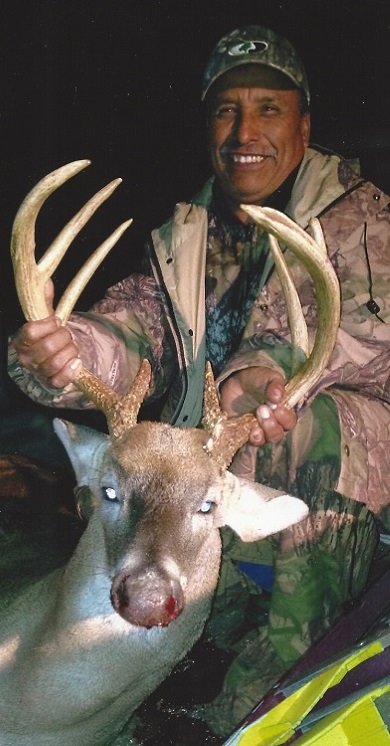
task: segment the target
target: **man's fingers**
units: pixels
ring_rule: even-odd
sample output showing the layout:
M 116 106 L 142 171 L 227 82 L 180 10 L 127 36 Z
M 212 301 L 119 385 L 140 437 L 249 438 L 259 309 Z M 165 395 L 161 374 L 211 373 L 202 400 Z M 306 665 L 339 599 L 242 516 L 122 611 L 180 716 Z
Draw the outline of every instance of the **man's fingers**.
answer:
M 18 353 L 21 348 L 27 348 L 34 345 L 43 338 L 60 330 L 61 324 L 59 319 L 53 315 L 41 320 L 27 323 L 14 335 L 13 343 Z
M 39 370 L 40 375 L 46 378 L 50 378 L 54 376 L 69 364 L 78 359 L 77 349 L 71 340 L 66 344 L 59 344 L 59 340 L 56 338 L 51 346 L 48 338 L 45 352 L 42 352 L 42 359 L 39 359 L 38 355 L 35 356 L 35 366 L 36 370 Z
M 14 340 L 14 345 L 18 354 L 19 362 L 23 365 L 27 367 L 31 365 L 36 367 L 41 365 L 46 360 L 51 358 L 63 349 L 71 345 L 73 352 L 73 357 L 77 357 L 78 353 L 76 348 L 68 331 L 64 327 L 58 326 L 54 321 L 48 319 L 39 330 L 36 326 L 42 322 L 34 322 L 34 325 L 27 325 L 32 328 L 28 330 L 27 329 Z
M 282 404 L 285 388 L 285 382 L 280 372 L 260 367 L 252 367 L 240 371 L 229 378 L 222 387 L 221 398 L 221 405 L 223 409 L 229 416 L 243 414 L 247 412 L 255 412 L 257 424 L 252 427 L 249 438 L 250 445 L 259 446 L 267 442 L 274 443 L 280 442 L 288 431 L 294 428 L 296 421 L 296 414 Z
M 266 440 L 265 436 L 264 431 L 259 425 L 255 425 L 250 432 L 249 439 L 249 443 L 254 446 L 260 446 L 265 444 Z
M 13 342 L 20 364 L 31 371 L 44 384 L 53 387 L 63 388 L 73 381 L 80 365 L 79 352 L 68 329 L 62 325 L 59 319 L 53 315 L 43 320 L 27 323 L 15 336 Z
M 266 389 L 266 393 L 267 403 L 270 405 L 277 405 L 281 402 L 284 395 L 285 387 L 284 381 L 281 381 L 280 376 L 278 376 L 269 382 Z
M 266 404 L 262 404 L 256 410 L 256 417 L 258 421 L 258 427 L 254 426 L 251 431 L 250 438 L 251 445 L 261 445 L 265 442 L 278 443 L 284 438 L 285 434 L 295 426 L 296 422 L 296 416 L 294 412 L 283 406 L 274 408 Z
M 30 367 L 33 371 L 35 376 L 44 384 L 54 388 L 64 388 L 74 380 L 82 363 L 81 359 L 77 355 L 77 351 L 73 342 L 64 347 L 57 352 L 44 360 L 38 365 L 33 363 Z
M 81 358 L 71 358 L 64 366 L 62 369 L 48 379 L 51 386 L 55 388 L 64 388 L 74 380 L 80 367 L 82 363 Z

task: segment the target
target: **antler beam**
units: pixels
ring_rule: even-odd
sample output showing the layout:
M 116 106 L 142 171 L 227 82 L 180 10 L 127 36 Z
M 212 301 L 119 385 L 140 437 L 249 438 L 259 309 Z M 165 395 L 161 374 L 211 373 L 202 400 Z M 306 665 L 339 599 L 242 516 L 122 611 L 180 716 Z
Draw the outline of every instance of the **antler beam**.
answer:
M 66 225 L 47 250 L 38 263 L 35 259 L 35 225 L 40 210 L 47 198 L 59 187 L 90 164 L 90 160 L 80 160 L 65 165 L 44 177 L 29 193 L 18 210 L 13 226 L 11 242 L 11 254 L 18 298 L 27 321 L 41 320 L 51 313 L 45 301 L 45 287 L 73 240 L 104 201 L 108 199 L 122 180 L 115 179 L 94 195 Z M 92 373 L 81 366 L 73 383 L 106 415 L 109 429 L 113 437 L 119 437 L 125 429 L 136 424 L 138 410 L 150 384 L 151 370 L 150 363 L 145 359 L 130 390 L 124 397 L 119 397 L 116 392 L 97 379 Z M 130 225 L 133 220 L 128 220 L 119 226 L 95 251 L 76 275 L 65 291 L 56 309 L 56 313 L 65 325 L 76 302 L 85 286 L 107 254 Z
M 242 209 L 246 211 L 251 218 L 268 232 L 276 267 L 286 300 L 293 350 L 293 374 L 285 389 L 283 404 L 291 408 L 303 400 L 320 378 L 324 369 L 328 363 L 336 341 L 340 320 L 340 288 L 338 278 L 328 256 L 319 220 L 314 219 L 309 223 L 314 237 L 309 235 L 293 221 L 285 215 L 273 209 L 255 206 L 242 205 Z M 210 366 L 206 372 L 205 397 L 203 421 L 205 428 L 212 434 L 205 448 L 223 466 L 229 465 L 235 453 L 248 439 L 251 428 L 257 423 L 255 416 L 250 414 L 228 419 L 220 407 L 218 398 L 214 392 L 215 384 Z M 278 240 L 291 250 L 303 263 L 312 279 L 316 294 L 318 309 L 318 316 L 315 340 L 310 355 L 308 355 L 308 334 L 297 292 Z M 308 356 L 304 363 L 298 364 L 300 349 Z

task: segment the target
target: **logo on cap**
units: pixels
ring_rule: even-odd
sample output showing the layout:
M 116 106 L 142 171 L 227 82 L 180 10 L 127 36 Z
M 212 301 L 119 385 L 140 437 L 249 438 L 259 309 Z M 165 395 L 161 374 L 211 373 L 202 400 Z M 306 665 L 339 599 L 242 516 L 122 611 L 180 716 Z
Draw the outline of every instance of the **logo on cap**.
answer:
M 261 53 L 265 51 L 268 47 L 268 43 L 261 41 L 243 41 L 229 48 L 228 54 L 232 56 L 238 56 L 250 54 L 255 53 Z

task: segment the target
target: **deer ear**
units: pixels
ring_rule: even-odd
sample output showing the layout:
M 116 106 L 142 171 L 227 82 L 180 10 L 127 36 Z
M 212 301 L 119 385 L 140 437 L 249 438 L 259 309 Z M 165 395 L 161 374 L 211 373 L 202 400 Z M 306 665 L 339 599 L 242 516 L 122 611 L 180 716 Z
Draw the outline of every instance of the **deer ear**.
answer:
M 244 542 L 251 542 L 259 540 L 278 532 L 304 519 L 308 514 L 308 508 L 303 501 L 290 495 L 282 493 L 265 486 L 237 478 L 227 471 L 227 488 L 223 492 L 223 498 L 215 513 L 219 526 L 228 526 L 234 530 Z
M 97 457 L 101 460 L 102 456 L 102 447 L 106 448 L 109 443 L 109 437 L 105 434 L 99 432 L 88 427 L 69 422 L 56 418 L 53 421 L 54 430 L 61 441 L 67 453 L 72 465 L 78 485 L 88 485 L 90 481 L 94 463 L 100 463 L 96 461 Z

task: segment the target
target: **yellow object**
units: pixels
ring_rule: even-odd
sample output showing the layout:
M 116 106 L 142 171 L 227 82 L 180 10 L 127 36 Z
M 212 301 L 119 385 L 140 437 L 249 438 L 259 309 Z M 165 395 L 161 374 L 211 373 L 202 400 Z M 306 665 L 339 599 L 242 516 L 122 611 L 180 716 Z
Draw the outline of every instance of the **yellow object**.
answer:
M 301 724 L 328 689 L 338 684 L 348 672 L 369 658 L 383 651 L 383 646 L 378 642 L 374 642 L 354 652 L 344 659 L 330 665 L 267 713 L 258 721 L 249 726 L 235 739 L 228 740 L 230 746 L 282 746 L 292 737 Z M 296 746 L 360 746 L 390 746 L 390 737 L 386 727 L 374 703 L 375 699 L 390 690 L 390 684 L 371 691 L 355 701 L 323 718 L 308 731 L 295 741 Z
M 339 710 L 315 725 L 310 731 L 295 742 L 296 746 L 390 746 L 390 734 L 374 703 L 375 699 L 390 690 L 390 683 L 384 687 L 373 691 L 352 704 Z

